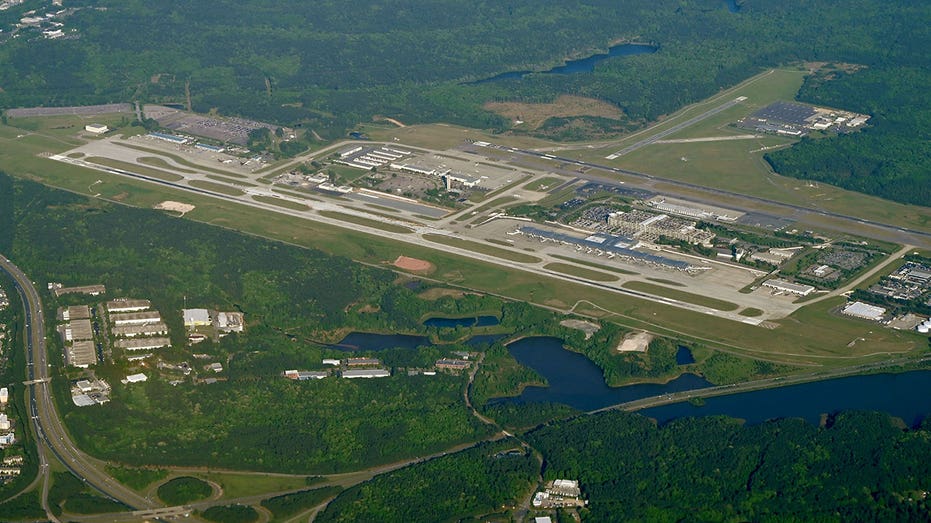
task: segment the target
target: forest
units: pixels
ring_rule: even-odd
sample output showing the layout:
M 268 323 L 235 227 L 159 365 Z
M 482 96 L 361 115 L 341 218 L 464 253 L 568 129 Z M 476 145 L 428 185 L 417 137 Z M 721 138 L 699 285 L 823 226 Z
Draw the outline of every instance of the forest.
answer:
M 931 188 L 928 183 L 928 173 L 931 169 L 931 98 L 927 94 L 927 86 L 931 80 L 931 60 L 925 52 L 925 62 L 903 67 L 883 65 L 851 73 L 831 70 L 808 77 L 798 95 L 799 100 L 821 106 L 839 107 L 871 115 L 870 126 L 861 132 L 828 137 L 806 138 L 791 148 L 769 153 L 765 157 L 775 171 L 784 175 L 822 182 L 904 203 L 931 206 Z
M 679 419 L 661 427 L 643 416 L 614 412 L 552 424 L 527 435 L 528 441 L 546 457 L 544 479 L 577 478 L 590 502 L 583 519 L 591 521 L 625 520 L 780 521 L 917 521 L 931 518 L 931 506 L 925 496 L 931 485 L 931 465 L 925 457 L 931 450 L 928 421 L 915 430 L 903 426 L 901 421 L 880 413 L 850 412 L 826 417 L 821 427 L 796 419 L 784 419 L 748 426 L 735 419 L 720 417 Z
M 781 419 L 750 426 L 728 417 L 683 418 L 661 426 L 641 415 L 615 411 L 548 424 L 522 436 L 543 457 L 542 480 L 577 479 L 589 506 L 580 511 L 583 521 L 927 521 L 931 515 L 927 493 L 931 487 L 931 463 L 925 458 L 931 450 L 930 422 L 911 429 L 886 414 L 854 411 L 826 416 L 819 427 L 799 419 Z M 507 500 L 529 495 L 527 483 L 532 464 L 479 448 L 389 473 L 342 493 L 324 512 L 321 521 L 451 521 L 469 516 L 489 520 Z M 491 467 L 508 466 L 507 472 L 497 470 L 490 479 Z M 480 502 L 490 496 L 498 497 L 498 504 Z M 447 471 L 454 466 L 462 475 L 451 475 Z
M 188 88 L 194 109 L 250 116 L 286 125 L 306 125 L 332 138 L 375 115 L 389 115 L 408 123 L 447 121 L 475 127 L 504 129 L 507 121 L 480 108 L 487 101 L 550 102 L 562 93 L 593 97 L 619 106 L 633 123 L 652 120 L 742 80 L 765 68 L 798 61 L 843 61 L 871 66 L 884 64 L 916 66 L 921 47 L 910 41 L 927 41 L 929 6 L 923 2 L 899 3 L 894 10 L 881 0 L 831 1 L 743 2 L 739 12 L 729 12 L 722 0 L 597 0 L 568 4 L 560 0 L 462 3 L 451 0 L 419 0 L 400 4 L 378 0 L 357 1 L 350 6 L 331 0 L 310 3 L 288 0 L 271 5 L 260 1 L 165 1 L 65 0 L 64 6 L 76 9 L 64 22 L 76 35 L 52 41 L 23 29 L 16 39 L 0 36 L 0 107 L 129 101 L 185 103 Z M 549 69 L 567 59 L 588 56 L 622 40 L 657 45 L 657 53 L 608 59 L 588 74 L 532 74 L 522 79 L 474 84 L 469 82 L 509 71 Z M 8 13 L 33 7 L 29 1 Z M 564 127 L 562 120 L 548 127 Z

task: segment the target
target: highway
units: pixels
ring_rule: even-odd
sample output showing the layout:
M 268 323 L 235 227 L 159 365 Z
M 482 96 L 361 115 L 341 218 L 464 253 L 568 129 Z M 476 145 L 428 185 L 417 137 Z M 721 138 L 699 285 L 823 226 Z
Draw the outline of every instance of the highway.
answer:
M 0 255 L 0 269 L 12 279 L 22 300 L 25 311 L 27 370 L 27 380 L 29 391 L 28 403 L 35 431 L 41 463 L 40 473 L 43 477 L 42 503 L 48 514 L 47 499 L 49 469 L 48 465 L 49 453 L 77 477 L 105 496 L 126 505 L 132 509 L 146 509 L 159 507 L 156 503 L 141 496 L 121 484 L 101 470 L 92 459 L 77 448 L 64 428 L 54 403 L 50 388 L 49 368 L 45 335 L 46 329 L 41 299 L 33 283 L 20 269 L 4 256 Z M 50 519 L 57 521 L 50 513 Z

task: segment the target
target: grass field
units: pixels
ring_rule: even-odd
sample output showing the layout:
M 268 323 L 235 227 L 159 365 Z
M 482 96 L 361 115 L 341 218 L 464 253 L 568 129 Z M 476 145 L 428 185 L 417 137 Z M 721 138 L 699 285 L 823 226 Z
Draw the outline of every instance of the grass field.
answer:
M 655 278 L 647 277 L 646 279 L 653 282 L 658 283 L 665 285 L 680 287 L 685 287 L 686 285 L 673 281 L 660 278 Z
M 556 262 L 545 265 L 544 268 L 565 274 L 582 278 L 594 281 L 608 282 L 617 281 L 620 279 L 618 276 L 563 263 Z
M 740 315 L 748 317 L 757 317 L 763 314 L 764 311 L 756 308 L 747 308 L 739 312 Z
M 258 185 L 253 183 L 248 182 L 236 179 L 232 179 L 224 176 L 209 174 L 204 175 L 210 179 L 214 180 L 228 184 L 232 184 L 247 187 L 258 187 Z
M 597 99 L 566 95 L 562 95 L 551 103 L 492 102 L 485 103 L 484 109 L 501 115 L 514 121 L 516 128 L 534 130 L 540 127 L 548 118 L 555 117 L 592 116 L 618 120 L 624 117 L 624 113 L 615 105 Z M 523 124 L 515 124 L 520 120 Z
M 349 223 L 353 223 L 386 231 L 396 233 L 404 233 L 406 234 L 414 232 L 411 229 L 397 225 L 382 222 L 339 212 L 333 211 L 321 211 L 320 214 L 324 216 L 341 220 Z
M 554 258 L 560 259 L 578 264 L 601 269 L 625 275 L 637 275 L 637 272 L 627 270 L 590 261 L 556 254 L 550 255 Z
M 500 258 L 523 263 L 537 263 L 541 261 L 539 258 L 529 255 L 499 248 L 494 246 L 468 240 L 441 235 L 433 234 L 426 234 L 422 237 L 431 242 L 456 247 Z
M 246 496 L 250 496 L 298 489 L 309 486 L 308 477 L 303 476 L 276 475 L 255 473 L 243 474 L 212 471 L 208 473 L 192 473 L 187 475 L 216 483 L 222 488 L 223 494 L 220 499 L 233 499 Z
M 733 311 L 739 308 L 736 304 L 722 300 L 692 293 L 639 281 L 630 281 L 623 284 L 623 287 L 630 289 L 668 298 L 674 299 L 723 311 Z
M 189 182 L 191 186 L 232 196 L 240 196 L 245 194 L 244 192 L 229 185 L 199 180 L 193 180 Z
M 524 189 L 535 191 L 545 191 L 553 188 L 562 182 L 562 179 L 553 177 L 545 177 L 533 181 L 525 185 Z
M 169 172 L 121 161 L 108 158 L 98 157 L 86 157 L 84 161 L 98 165 L 120 169 L 142 175 L 166 181 L 174 182 L 182 180 L 182 176 Z
M 188 174 L 194 174 L 196 171 L 175 166 L 171 164 L 162 158 L 158 157 L 150 157 L 146 156 L 137 158 L 137 162 L 162 169 L 167 169 Z

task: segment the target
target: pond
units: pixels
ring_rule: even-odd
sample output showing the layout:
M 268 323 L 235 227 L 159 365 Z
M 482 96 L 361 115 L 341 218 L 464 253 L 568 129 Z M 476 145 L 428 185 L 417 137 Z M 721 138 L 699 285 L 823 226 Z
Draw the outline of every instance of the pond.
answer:
M 615 404 L 667 393 L 701 388 L 711 386 L 709 382 L 693 374 L 685 374 L 665 384 L 640 384 L 614 388 L 606 385 L 601 370 L 593 362 L 583 355 L 564 349 L 562 340 L 554 337 L 528 337 L 507 345 L 510 352 L 521 364 L 532 368 L 547 379 L 549 387 L 527 387 L 519 397 L 495 399 L 491 403 L 510 402 L 554 402 L 566 404 L 581 410 L 594 410 Z
M 393 348 L 398 348 L 415 349 L 420 346 L 431 345 L 430 339 L 424 336 L 397 334 L 384 334 L 357 332 L 352 332 L 337 343 L 328 346 L 335 349 L 347 351 L 378 351 Z
M 714 415 L 723 415 L 743 419 L 750 423 L 758 423 L 771 419 L 789 417 L 803 418 L 812 423 L 818 423 L 822 414 L 832 414 L 845 410 L 862 410 L 881 411 L 900 418 L 910 426 L 916 426 L 931 410 L 931 371 L 913 371 L 904 373 L 855 376 L 708 398 L 699 406 L 684 402 L 647 409 L 639 412 L 664 423 L 675 418 Z M 536 337 L 520 340 L 508 345 L 509 352 L 522 364 L 534 369 L 548 380 L 550 387 L 527 387 L 519 398 L 500 398 L 492 402 L 557 402 L 587 411 L 646 397 L 711 386 L 709 382 L 693 374 L 686 374 L 666 384 L 644 384 L 613 388 L 605 384 L 600 369 L 586 357 L 563 348 L 563 342 L 560 338 Z M 681 346 L 677 359 L 683 355 Z
M 423 325 L 429 327 L 451 328 L 462 327 L 477 327 L 494 326 L 500 324 L 499 320 L 496 316 L 488 315 L 482 315 L 484 316 L 455 318 L 431 318 L 424 321 Z

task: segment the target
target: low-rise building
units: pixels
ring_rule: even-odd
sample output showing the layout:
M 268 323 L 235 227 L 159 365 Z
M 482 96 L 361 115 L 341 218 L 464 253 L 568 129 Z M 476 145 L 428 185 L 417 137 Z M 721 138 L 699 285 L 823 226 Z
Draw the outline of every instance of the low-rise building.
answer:
M 244 315 L 240 312 L 219 312 L 217 315 L 217 326 L 220 331 L 225 332 L 242 332 L 244 329 Z
M 374 358 L 356 357 L 358 358 L 348 358 L 346 361 L 347 366 L 353 367 L 362 366 L 381 365 L 381 360 Z
M 183 309 L 182 313 L 183 315 L 183 320 L 185 327 L 193 328 L 200 326 L 206 326 L 212 323 L 208 309 L 197 308 L 199 309 Z
M 139 325 L 137 324 L 114 326 L 111 330 L 112 335 L 116 337 L 128 337 L 149 336 L 164 335 L 168 334 L 168 328 L 166 324 L 162 322 L 143 324 Z
M 125 384 L 132 383 L 136 383 L 143 382 L 147 381 L 147 376 L 141 372 L 136 374 L 128 375 L 122 382 Z
M 142 312 L 135 312 L 110 314 L 110 321 L 113 326 L 152 324 L 162 322 L 159 311 L 144 311 Z
M 9 392 L 7 387 L 4 387 L 0 388 L 0 406 L 3 406 L 7 404 L 9 400 Z
M 341 364 L 341 360 L 337 359 L 323 359 L 321 363 L 325 365 L 340 366 Z
M 0 436 L 0 448 L 6 447 L 14 444 L 16 440 L 14 431 Z
M 793 283 L 782 279 L 771 279 L 761 284 L 765 287 L 771 288 L 777 291 L 794 294 L 801 296 L 806 296 L 815 290 L 815 287 L 809 285 Z
M 49 286 L 56 296 L 57 297 L 67 294 L 86 294 L 95 296 L 106 293 L 106 289 L 104 285 L 77 286 L 75 287 L 64 287 L 60 284 L 50 283 Z
M 82 341 L 75 341 L 71 347 L 66 348 L 66 363 L 72 366 L 82 368 L 86 368 L 97 363 L 97 357 L 95 347 L 93 341 L 86 340 Z
M 122 339 L 114 341 L 114 346 L 121 349 L 130 351 L 151 350 L 170 346 L 171 342 L 169 338 L 161 337 L 156 338 L 138 338 Z
M 287 370 L 282 374 L 289 379 L 303 381 L 313 379 L 322 379 L 327 377 L 331 374 L 326 371 L 309 371 Z
M 85 125 L 84 130 L 93 134 L 102 134 L 108 132 L 109 130 L 108 126 L 101 124 L 92 123 Z M 59 29 L 57 36 L 61 36 L 62 32 Z
M 457 371 L 467 369 L 472 363 L 466 360 L 454 359 L 441 359 L 437 360 L 435 364 L 438 369 L 457 370 Z
M 63 320 L 67 321 L 85 319 L 91 318 L 89 306 L 85 305 L 78 305 L 76 306 L 70 306 L 62 309 L 61 314 Z
M 93 339 L 93 328 L 89 319 L 80 319 L 69 322 L 65 328 L 65 340 L 70 341 L 89 340 Z
M 205 366 L 203 370 L 208 370 L 212 371 L 216 373 L 219 373 L 223 371 L 223 367 L 221 363 L 216 362 Z
M 389 370 L 381 368 L 376 369 L 350 369 L 342 372 L 342 377 L 350 379 L 359 378 L 371 378 L 388 377 L 391 375 Z
M 120 313 L 145 311 L 151 307 L 151 303 L 149 300 L 141 299 L 119 298 L 107 302 L 105 305 L 108 313 Z
M 885 308 L 868 304 L 860 301 L 856 301 L 849 304 L 842 310 L 843 314 L 863 319 L 874 321 L 878 321 L 882 319 L 886 312 Z

